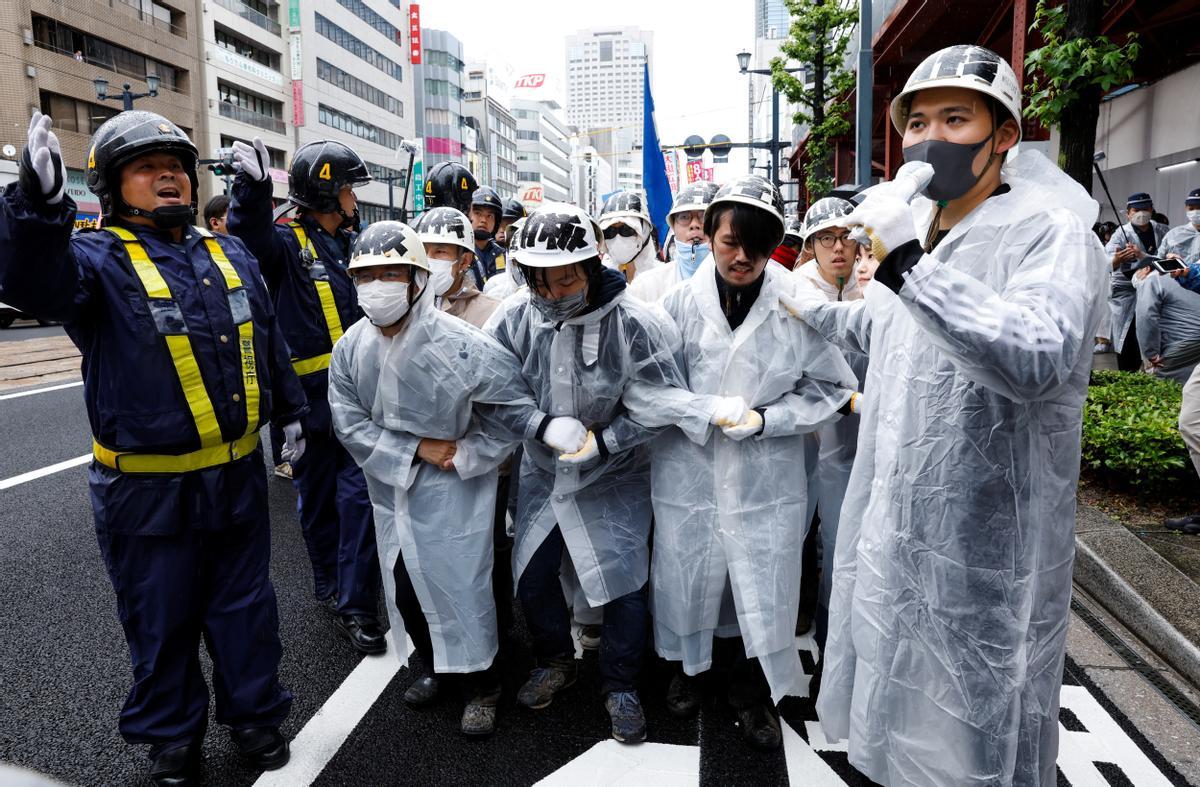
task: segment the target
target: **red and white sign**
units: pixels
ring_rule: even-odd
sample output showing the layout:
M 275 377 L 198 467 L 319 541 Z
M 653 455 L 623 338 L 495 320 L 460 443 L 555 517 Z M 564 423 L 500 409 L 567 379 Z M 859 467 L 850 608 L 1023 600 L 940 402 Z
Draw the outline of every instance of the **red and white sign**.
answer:
M 671 191 L 676 193 L 679 189 L 679 175 L 676 163 L 676 156 L 674 151 L 663 151 L 666 173 Z
M 410 63 L 416 65 L 422 63 L 421 35 L 419 4 L 410 4 L 408 12 L 410 47 Z
M 518 199 L 527 209 L 531 209 L 541 205 L 544 200 L 542 184 L 536 183 L 524 183 L 519 186 L 518 193 Z
M 292 79 L 293 106 L 293 126 L 301 127 L 305 125 L 304 103 L 302 79 Z
M 534 74 L 527 74 L 520 77 L 516 82 L 514 88 L 539 88 L 544 85 L 546 78 L 545 73 L 538 73 Z
M 710 182 L 714 181 L 714 168 L 701 168 L 701 175 L 700 179 L 704 181 Z
M 690 184 L 703 179 L 703 174 L 704 170 L 702 161 L 698 160 L 687 161 L 686 167 L 687 181 Z

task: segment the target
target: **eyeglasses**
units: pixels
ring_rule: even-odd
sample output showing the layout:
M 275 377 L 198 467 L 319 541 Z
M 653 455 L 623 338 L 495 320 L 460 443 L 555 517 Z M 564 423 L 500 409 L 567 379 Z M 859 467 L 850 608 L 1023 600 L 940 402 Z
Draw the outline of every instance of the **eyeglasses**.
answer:
M 389 283 L 409 283 L 409 273 L 406 271 L 395 271 L 391 270 L 378 273 L 370 269 L 363 269 L 352 273 L 352 280 L 356 286 L 361 286 L 377 280 Z
M 606 240 L 611 240 L 619 235 L 623 237 L 631 237 L 636 235 L 636 230 L 628 225 L 624 224 L 619 224 L 610 226 L 603 230 L 603 235 Z
M 857 247 L 857 241 L 853 240 L 848 234 L 844 235 L 839 235 L 832 233 L 823 233 L 815 236 L 814 240 L 826 249 L 832 249 L 840 240 L 846 248 L 853 245 Z

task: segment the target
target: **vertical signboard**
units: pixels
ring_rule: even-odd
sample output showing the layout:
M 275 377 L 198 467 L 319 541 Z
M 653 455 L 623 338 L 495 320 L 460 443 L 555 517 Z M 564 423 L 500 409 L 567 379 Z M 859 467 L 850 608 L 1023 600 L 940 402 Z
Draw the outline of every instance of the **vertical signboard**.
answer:
M 421 34 L 419 4 L 410 4 L 408 14 L 410 46 L 410 62 L 414 65 L 418 65 L 422 63 Z
M 424 187 L 425 189 L 423 164 L 424 144 L 424 139 L 413 140 L 416 147 L 416 152 L 413 163 L 412 177 L 413 201 L 413 211 L 414 217 L 425 210 Z
M 300 0 L 289 0 L 288 11 L 290 38 L 290 61 L 292 84 L 293 114 L 293 123 L 295 127 L 305 126 L 303 87 L 302 81 L 303 73 L 302 42 L 300 12 Z

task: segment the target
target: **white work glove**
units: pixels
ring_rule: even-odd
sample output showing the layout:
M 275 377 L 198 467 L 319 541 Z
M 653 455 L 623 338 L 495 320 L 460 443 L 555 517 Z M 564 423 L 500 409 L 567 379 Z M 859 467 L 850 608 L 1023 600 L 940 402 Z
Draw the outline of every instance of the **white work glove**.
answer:
M 284 444 L 281 451 L 281 459 L 291 465 L 295 465 L 304 454 L 306 447 L 306 442 L 300 422 L 296 421 L 285 425 L 282 430 L 284 435 Z
M 738 425 L 746 416 L 748 407 L 744 399 L 738 395 L 733 397 L 720 397 L 709 422 L 714 425 L 724 427 Z
M 732 440 L 739 441 L 758 434 L 764 428 L 764 422 L 762 416 L 755 410 L 749 410 L 743 420 L 735 425 L 728 426 L 724 426 L 722 430 L 724 434 Z
M 553 417 L 545 429 L 542 439 L 544 443 L 561 453 L 573 453 L 579 451 L 583 448 L 588 432 L 581 422 L 572 417 Z
M 254 182 L 263 182 L 269 177 L 269 156 L 262 139 L 256 136 L 253 140 L 253 146 L 240 141 L 234 141 L 232 146 L 233 152 L 233 167 Z
M 26 145 L 20 165 L 19 181 L 22 189 L 30 198 L 51 205 L 57 205 L 62 201 L 65 190 L 66 170 L 57 136 L 50 130 L 52 119 L 39 111 L 35 111 L 28 128 Z
M 926 162 L 909 162 L 901 167 L 894 180 L 874 187 L 867 192 L 866 199 L 849 214 L 837 220 L 833 225 L 851 229 L 851 238 L 869 245 L 877 261 L 882 262 L 891 251 L 919 237 L 909 202 L 927 186 L 933 175 L 933 167 Z
M 592 432 L 588 430 L 583 447 L 577 452 L 560 454 L 559 460 L 565 463 L 574 464 L 579 464 L 590 460 L 600 455 L 596 435 Z
M 829 303 L 828 299 L 824 294 L 813 287 L 805 286 L 796 286 L 794 293 L 780 291 L 778 295 L 780 304 L 795 318 L 803 320 L 811 313 L 813 309 Z

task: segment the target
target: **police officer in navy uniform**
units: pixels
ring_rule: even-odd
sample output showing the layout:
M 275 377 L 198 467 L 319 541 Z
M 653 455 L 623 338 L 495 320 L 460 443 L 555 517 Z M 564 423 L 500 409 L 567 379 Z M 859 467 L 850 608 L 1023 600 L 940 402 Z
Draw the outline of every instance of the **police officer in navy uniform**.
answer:
M 503 216 L 504 205 L 496 190 L 488 186 L 481 186 L 473 193 L 468 213 L 473 228 L 476 248 L 475 262 L 472 272 L 478 288 L 482 290 L 485 282 L 498 272 L 503 272 L 506 267 L 505 248 L 496 241 L 496 234 Z
M 472 196 L 479 185 L 469 169 L 457 162 L 442 162 L 432 167 L 427 174 L 424 187 L 425 210 L 429 210 L 438 207 L 451 207 L 468 215 Z
M 316 596 L 335 612 L 339 627 L 358 651 L 370 654 L 383 652 L 387 645 L 377 620 L 379 575 L 372 510 L 363 472 L 334 436 L 327 399 L 329 361 L 333 345 L 362 314 L 346 267 L 359 222 L 354 188 L 371 180 L 365 164 L 357 153 L 340 142 L 326 140 L 304 144 L 294 154 L 289 173 L 289 200 L 298 207 L 298 219 L 288 224 L 273 223 L 268 152 L 259 137 L 251 144 L 234 142 L 234 165 L 237 170 L 227 222 L 230 233 L 243 241 L 259 261 L 262 272 L 273 295 L 281 329 L 291 350 L 293 367 L 300 376 L 311 409 L 303 424 L 308 447 L 303 461 L 293 464 L 294 484 L 298 492 L 301 524 L 314 574 Z
M 304 451 L 299 421 L 308 410 L 255 259 L 240 241 L 191 226 L 196 217 L 197 149 L 179 127 L 154 113 L 127 110 L 104 123 L 93 136 L 87 168 L 87 184 L 100 198 L 106 228 L 72 234 L 77 205 L 63 193 L 66 171 L 49 117 L 34 113 L 18 180 L 0 195 L 0 291 L 5 301 L 43 319 L 61 321 L 81 352 L 86 406 L 94 440 L 89 482 L 98 542 L 117 597 L 117 607 L 130 652 L 134 682 L 120 716 L 120 732 L 128 743 L 150 744 L 150 778 L 157 784 L 182 785 L 197 781 L 210 701 L 197 654 L 202 634 L 213 661 L 217 722 L 230 726 L 234 742 L 253 768 L 276 769 L 288 762 L 288 745 L 277 729 L 290 710 L 292 696 L 276 678 L 281 653 L 275 592 L 268 576 L 270 535 L 265 466 L 257 432 L 270 418 L 284 427 L 287 455 L 296 458 Z

